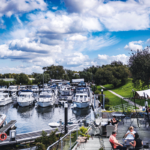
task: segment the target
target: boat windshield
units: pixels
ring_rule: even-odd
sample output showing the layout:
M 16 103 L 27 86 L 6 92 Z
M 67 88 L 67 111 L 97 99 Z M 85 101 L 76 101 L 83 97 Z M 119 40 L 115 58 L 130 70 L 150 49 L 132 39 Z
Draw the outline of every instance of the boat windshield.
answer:
M 73 94 L 69 91 L 62 91 L 61 94 L 63 96 L 71 96 Z
M 17 91 L 17 87 L 9 87 L 10 90 L 16 89 Z
M 30 97 L 30 95 L 21 95 L 23 94 L 19 95 L 19 97 Z
M 50 95 L 40 95 L 40 98 L 50 98 L 52 96 Z

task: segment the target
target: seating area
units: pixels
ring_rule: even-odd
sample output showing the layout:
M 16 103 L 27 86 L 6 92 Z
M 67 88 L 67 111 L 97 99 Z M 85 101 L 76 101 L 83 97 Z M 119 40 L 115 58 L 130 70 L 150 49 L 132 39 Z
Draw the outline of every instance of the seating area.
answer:
M 107 125 L 109 120 L 111 119 L 114 114 L 107 114 L 106 112 L 101 116 L 103 116 L 102 118 L 98 117 L 95 121 L 98 126 L 91 124 L 91 131 L 88 133 L 92 136 L 91 137 L 84 145 L 84 147 L 81 147 L 76 150 L 79 150 L 84 148 L 86 150 L 99 150 L 102 146 L 103 148 L 103 150 L 113 150 L 113 148 L 110 142 L 108 137 L 112 134 L 112 131 L 117 131 L 117 139 L 119 142 L 120 143 L 124 144 L 127 146 L 127 150 L 131 150 L 133 149 L 132 146 L 128 146 L 131 144 L 129 144 L 130 140 L 125 140 L 124 136 L 128 130 L 128 129 L 131 125 L 135 128 L 134 129 L 139 135 L 143 142 L 144 146 L 139 149 L 140 150 L 150 150 L 149 146 L 150 148 L 150 133 L 149 120 L 144 113 L 138 113 L 137 115 L 133 114 L 126 115 L 122 115 L 122 113 L 115 113 L 116 116 L 119 121 L 119 123 L 114 126 L 112 125 Z M 104 132 L 107 134 L 103 135 L 103 133 Z M 102 131 L 104 130 L 104 127 L 106 131 Z M 89 145 L 93 145 L 93 147 L 91 146 Z

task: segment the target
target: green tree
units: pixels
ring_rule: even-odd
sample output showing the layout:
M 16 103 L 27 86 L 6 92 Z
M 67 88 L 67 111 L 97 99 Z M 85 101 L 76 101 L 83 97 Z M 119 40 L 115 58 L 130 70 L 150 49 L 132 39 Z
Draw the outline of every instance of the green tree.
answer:
M 43 74 L 38 74 L 35 78 L 34 84 L 35 83 L 41 84 L 39 83 L 43 84 Z M 44 73 L 44 83 L 48 83 L 49 80 L 50 82 L 50 75 L 48 73 Z
M 147 48 L 141 51 L 138 51 L 138 50 L 135 52 L 132 51 L 132 53 L 129 59 L 129 63 L 130 71 L 131 71 L 133 80 L 132 81 L 134 85 L 134 87 L 143 87 L 148 86 L 149 89 L 150 73 L 150 55 L 149 48 Z
M 23 73 L 20 74 L 16 76 L 15 75 L 16 83 L 19 84 L 21 83 L 22 84 L 28 84 L 29 80 L 30 81 L 27 75 Z

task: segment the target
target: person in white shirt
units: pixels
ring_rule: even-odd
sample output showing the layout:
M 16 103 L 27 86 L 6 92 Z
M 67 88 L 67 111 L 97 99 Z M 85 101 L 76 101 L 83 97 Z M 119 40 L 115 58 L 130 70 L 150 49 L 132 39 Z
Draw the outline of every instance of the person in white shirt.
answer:
M 125 139 L 134 139 L 135 137 L 136 130 L 135 132 L 133 126 L 130 126 L 129 129 L 125 135 Z

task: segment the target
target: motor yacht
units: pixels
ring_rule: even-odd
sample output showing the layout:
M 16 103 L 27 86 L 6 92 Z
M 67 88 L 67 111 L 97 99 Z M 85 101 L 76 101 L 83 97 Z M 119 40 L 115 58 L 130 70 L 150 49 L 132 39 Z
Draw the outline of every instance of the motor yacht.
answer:
M 39 106 L 44 107 L 53 106 L 55 103 L 55 97 L 53 92 L 43 92 L 45 91 L 41 92 L 37 101 L 37 103 Z
M 17 98 L 17 103 L 20 105 L 18 106 L 24 107 L 32 105 L 35 99 L 33 96 L 33 92 L 30 90 L 24 90 L 23 92 L 22 90 L 20 94 Z
M 5 92 L 3 91 L 7 90 L 7 86 L 0 86 L 0 92 Z
M 8 91 L 3 91 L 5 92 L 1 92 L 0 95 L 0 106 L 4 106 L 12 102 L 12 99 L 9 95 Z
M 12 100 L 17 100 L 17 95 L 18 87 L 15 85 L 10 85 L 8 89 L 8 91 L 9 91 L 12 98 Z
M 90 101 L 90 96 L 89 98 L 87 93 L 76 93 L 74 98 L 73 101 L 74 107 L 79 108 L 84 108 L 89 107 L 90 103 L 91 99 Z
M 65 100 L 69 102 L 72 102 L 74 94 L 72 90 L 65 90 L 60 92 L 59 100 L 62 101 L 60 100 Z

